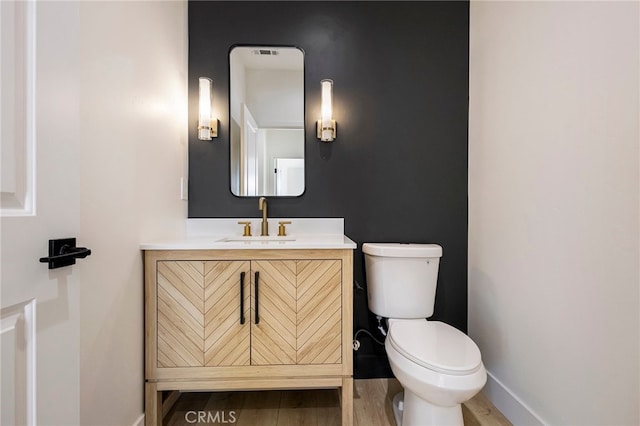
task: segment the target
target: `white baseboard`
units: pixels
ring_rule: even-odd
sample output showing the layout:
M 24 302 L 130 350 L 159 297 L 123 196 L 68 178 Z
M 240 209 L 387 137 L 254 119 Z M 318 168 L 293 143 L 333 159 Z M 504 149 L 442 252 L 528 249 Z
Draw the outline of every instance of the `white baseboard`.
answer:
M 145 422 L 145 416 L 143 412 L 133 424 L 132 426 L 144 426 Z
M 162 417 L 164 418 L 173 406 L 177 401 L 180 396 L 180 392 L 176 391 L 172 391 L 168 396 L 162 403 Z M 133 426 L 145 426 L 145 415 L 144 413 L 134 422 Z
M 543 421 L 530 407 L 519 398 L 507 387 L 488 371 L 487 382 L 482 392 L 493 404 L 512 424 L 520 426 L 541 426 L 549 424 Z

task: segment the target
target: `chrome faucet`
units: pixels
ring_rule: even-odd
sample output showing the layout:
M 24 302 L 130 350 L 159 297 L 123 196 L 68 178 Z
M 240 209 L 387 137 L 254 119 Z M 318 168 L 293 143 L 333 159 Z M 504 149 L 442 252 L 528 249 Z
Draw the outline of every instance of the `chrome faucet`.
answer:
M 268 230 L 267 209 L 267 201 L 265 197 L 260 197 L 259 200 L 259 208 L 262 212 L 261 236 L 267 236 L 269 235 Z

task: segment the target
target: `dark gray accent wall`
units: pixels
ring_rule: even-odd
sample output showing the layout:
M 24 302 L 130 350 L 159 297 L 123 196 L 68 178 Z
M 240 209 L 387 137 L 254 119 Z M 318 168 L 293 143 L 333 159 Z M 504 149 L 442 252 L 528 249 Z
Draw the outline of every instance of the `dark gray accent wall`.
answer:
M 306 192 L 299 198 L 270 199 L 269 212 L 271 217 L 345 217 L 345 234 L 358 243 L 354 261 L 354 278 L 365 290 L 355 290 L 354 330 L 365 327 L 377 335 L 375 318 L 368 312 L 362 242 L 399 242 L 438 243 L 443 247 L 434 317 L 465 331 L 467 326 L 467 159 L 469 2 L 463 1 L 427 2 L 220 2 L 189 1 L 189 217 L 260 217 L 256 198 L 237 198 L 230 193 L 229 156 L 228 51 L 233 44 L 296 45 L 305 51 Z M 219 137 L 209 142 L 196 139 L 198 76 L 208 76 L 214 80 L 214 108 L 220 115 Z M 334 116 L 338 124 L 338 137 L 333 143 L 320 143 L 315 137 L 315 121 L 319 118 L 320 79 L 334 79 Z M 356 377 L 389 376 L 384 349 L 363 335 L 361 349 L 354 355 Z

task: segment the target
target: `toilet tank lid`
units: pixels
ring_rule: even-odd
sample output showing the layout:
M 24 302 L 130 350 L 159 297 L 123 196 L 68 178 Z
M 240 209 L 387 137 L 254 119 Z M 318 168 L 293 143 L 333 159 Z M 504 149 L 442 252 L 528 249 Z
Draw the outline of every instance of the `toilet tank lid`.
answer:
M 364 253 L 368 255 L 390 257 L 416 257 L 433 258 L 442 256 L 442 246 L 435 244 L 425 244 L 403 243 L 364 243 L 362 247 Z

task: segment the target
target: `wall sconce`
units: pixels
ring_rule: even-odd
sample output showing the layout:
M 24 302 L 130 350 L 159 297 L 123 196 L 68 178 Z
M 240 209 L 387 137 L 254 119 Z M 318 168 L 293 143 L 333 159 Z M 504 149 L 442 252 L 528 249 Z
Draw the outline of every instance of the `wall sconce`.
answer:
M 332 119 L 332 93 L 333 81 L 329 79 L 321 80 L 321 118 L 317 123 L 317 138 L 324 142 L 329 142 L 334 140 L 337 134 L 336 121 Z
M 218 137 L 218 122 L 217 118 L 212 118 L 211 110 L 212 100 L 212 80 L 205 77 L 199 77 L 199 107 L 198 130 L 198 139 L 203 140 L 210 140 L 214 137 Z

